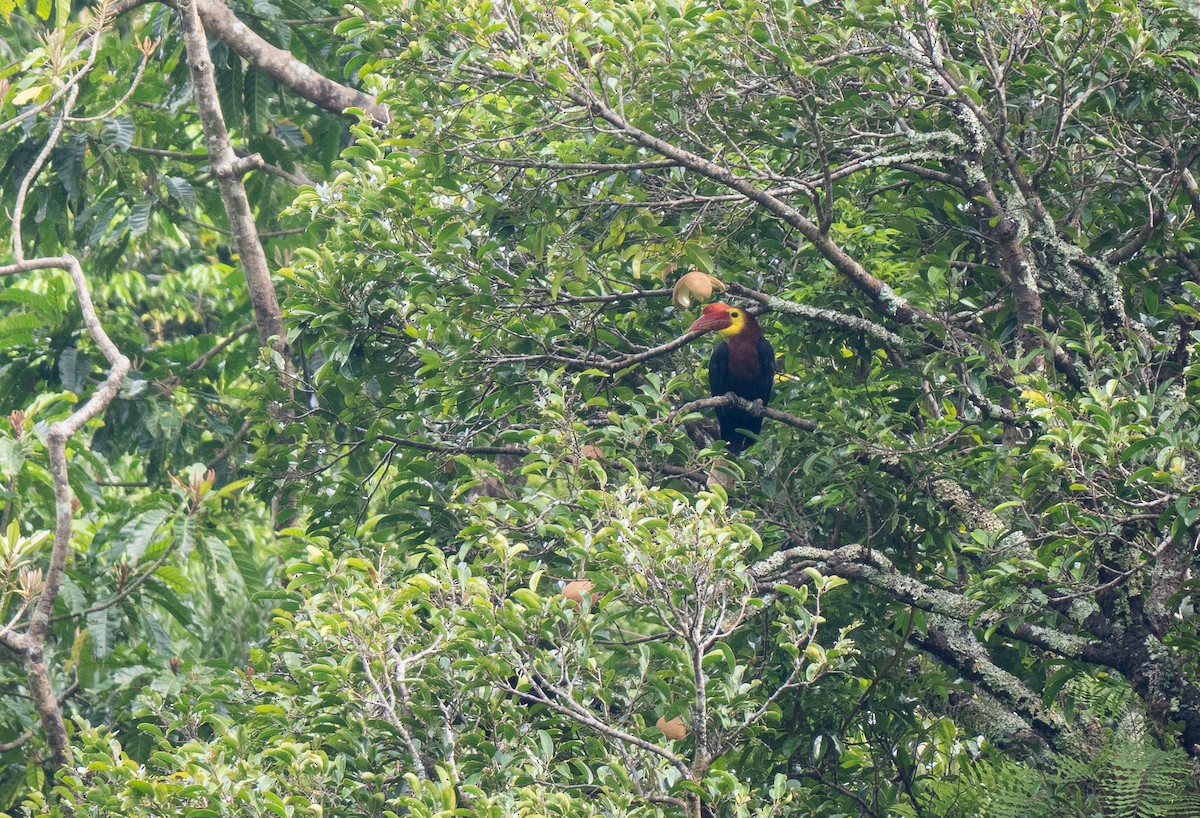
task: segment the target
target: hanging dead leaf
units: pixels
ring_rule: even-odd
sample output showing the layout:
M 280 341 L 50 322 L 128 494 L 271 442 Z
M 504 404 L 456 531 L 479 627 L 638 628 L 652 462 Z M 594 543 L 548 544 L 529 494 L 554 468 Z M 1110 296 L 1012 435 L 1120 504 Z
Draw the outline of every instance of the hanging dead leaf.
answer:
M 562 595 L 566 600 L 577 604 L 581 604 L 584 593 L 592 594 L 593 584 L 590 580 L 583 579 L 572 581 L 567 584 L 562 591 Z
M 728 464 L 724 458 L 717 457 L 713 459 L 706 481 L 706 485 L 710 490 L 716 486 L 720 486 L 728 492 L 733 490 L 736 485 L 736 478 L 727 470 Z
M 665 719 L 665 716 L 660 716 L 656 722 L 656 726 L 668 740 L 681 740 L 687 736 L 687 728 L 680 718 Z
M 707 301 L 712 295 L 714 291 L 722 292 L 726 290 L 726 286 L 723 281 L 714 276 L 697 269 L 693 269 L 681 276 L 676 282 L 673 289 L 673 300 L 676 306 L 685 309 L 691 306 L 693 298 L 699 301 Z

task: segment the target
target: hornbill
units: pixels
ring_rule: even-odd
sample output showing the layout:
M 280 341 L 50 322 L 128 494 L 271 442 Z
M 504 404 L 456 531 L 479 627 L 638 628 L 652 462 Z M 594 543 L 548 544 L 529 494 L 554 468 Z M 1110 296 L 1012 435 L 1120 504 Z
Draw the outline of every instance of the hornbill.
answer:
M 709 363 L 709 385 L 712 396 L 722 396 L 730 392 L 751 402 L 760 401 L 765 406 L 769 401 L 774 379 L 774 350 L 763 335 L 755 317 L 744 309 L 718 302 L 707 305 L 702 314 L 689 328 L 689 332 L 717 331 L 726 339 L 716 345 Z M 721 437 L 726 441 L 731 452 L 740 453 L 754 440 L 743 432 L 759 435 L 763 418 L 736 406 L 721 406 L 716 408 Z

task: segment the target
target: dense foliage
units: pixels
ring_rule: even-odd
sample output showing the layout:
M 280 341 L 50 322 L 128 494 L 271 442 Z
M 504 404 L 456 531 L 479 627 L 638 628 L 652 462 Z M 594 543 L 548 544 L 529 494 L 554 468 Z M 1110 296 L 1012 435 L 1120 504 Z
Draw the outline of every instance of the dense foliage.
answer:
M 63 4 L 4 5 L 0 188 L 12 220 L 0 297 L 2 534 L 0 547 L 0 810 L 29 815 L 1086 816 L 1198 814 L 1200 648 L 1192 604 L 1200 526 L 1196 343 L 1200 340 L 1200 16 L 1177 2 L 507 2 L 257 3 L 232 9 L 250 28 L 229 27 L 218 3 L 117 4 L 110 24 Z M 761 441 L 735 458 L 716 436 L 703 375 L 711 341 L 684 334 L 705 299 L 751 306 L 777 351 L 779 377 Z M 104 413 L 67 441 L 67 480 L 54 473 L 51 424 L 68 419 L 114 370 L 66 271 L 18 269 L 24 257 L 80 256 L 99 320 L 132 366 Z M 242 175 L 288 335 L 271 340 L 229 191 Z M 362 104 L 347 117 L 278 62 L 310 65 Z M 220 165 L 204 70 L 244 167 Z M 46 666 L 70 743 L 60 753 L 37 681 Z M 186 37 L 192 7 L 210 34 L 205 67 Z M 42 647 L 36 616 L 41 598 L 54 603 Z M 46 589 L 62 552 L 62 587 Z

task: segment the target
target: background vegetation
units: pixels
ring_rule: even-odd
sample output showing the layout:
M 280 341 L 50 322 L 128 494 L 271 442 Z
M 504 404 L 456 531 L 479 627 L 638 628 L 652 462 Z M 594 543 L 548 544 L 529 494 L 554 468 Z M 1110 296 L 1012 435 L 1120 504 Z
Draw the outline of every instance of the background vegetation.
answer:
M 1184 0 L 583 2 L 392 0 L 350 3 L 112 0 L 103 6 L 0 0 L 0 188 L 6 224 L 0 266 L 0 670 L 0 813 L 34 816 L 1192 816 L 1200 814 L 1200 646 L 1193 606 L 1200 535 L 1197 322 L 1200 317 L 1200 13 Z M 711 341 L 684 333 L 703 301 L 719 298 L 753 308 L 778 354 L 779 379 L 761 441 L 739 458 L 722 452 L 703 375 Z

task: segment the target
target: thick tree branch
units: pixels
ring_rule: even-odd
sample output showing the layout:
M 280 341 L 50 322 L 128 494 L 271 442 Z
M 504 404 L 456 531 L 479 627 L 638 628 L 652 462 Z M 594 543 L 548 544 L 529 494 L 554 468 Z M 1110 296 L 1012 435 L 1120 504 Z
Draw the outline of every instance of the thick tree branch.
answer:
M 655 136 L 635 126 L 597 97 L 582 91 L 569 88 L 563 92 L 568 99 L 616 128 L 634 141 L 689 170 L 735 191 L 798 230 L 829 262 L 872 300 L 881 311 L 902 323 L 914 323 L 921 320 L 937 320 L 912 305 L 866 269 L 832 240 L 819 226 L 790 204 L 738 175 L 727 168 Z
M 341 115 L 347 108 L 361 108 L 376 124 L 385 124 L 390 121 L 390 114 L 369 95 L 328 79 L 292 56 L 290 52 L 271 45 L 238 19 L 231 9 L 219 0 L 194 0 L 205 28 L 243 58 L 287 88 L 321 108 Z M 189 0 L 183 0 L 177 4 L 182 14 Z
M 977 681 L 1009 706 L 1016 708 L 1053 744 L 1075 739 L 1026 696 L 1025 691 L 989 666 L 987 649 L 973 637 L 961 637 L 970 627 L 990 628 L 1005 637 L 1037 647 L 1052 654 L 1111 668 L 1125 676 L 1148 704 L 1183 722 L 1184 747 L 1194 755 L 1200 755 L 1200 687 L 1184 674 L 1166 646 L 1143 625 L 1086 638 L 1025 621 L 1010 622 L 1003 611 L 991 609 L 962 594 L 933 587 L 898 571 L 888 558 L 878 551 L 854 544 L 831 550 L 802 544 L 777 553 L 750 567 L 760 592 L 771 593 L 778 582 L 798 581 L 805 567 L 816 567 L 823 573 L 864 582 L 897 601 L 915 607 L 940 618 L 940 633 L 931 632 L 915 642 Z M 1133 609 L 1140 610 L 1140 596 L 1127 597 Z
M 241 57 L 301 97 L 329 112 L 341 115 L 349 108 L 360 108 L 377 124 L 387 124 L 391 119 L 386 107 L 380 105 L 369 95 L 323 76 L 285 50 L 272 45 L 238 19 L 232 10 L 220 0 L 196 0 L 195 5 L 205 28 Z M 146 4 L 150 0 L 117 0 L 110 7 L 109 17 L 119 16 Z M 162 0 L 168 5 L 178 8 L 182 14 L 188 1 Z
M 1057 712 L 1046 707 L 1039 696 L 1025 685 L 1020 679 L 992 662 L 986 647 L 979 642 L 968 624 L 951 620 L 931 613 L 927 619 L 927 629 L 923 632 L 917 629 L 911 636 L 912 642 L 961 673 L 965 679 L 980 687 L 1019 715 L 1041 737 L 1054 749 L 1067 752 L 1077 752 L 1082 748 L 1076 730 Z
M 1046 741 L 1032 726 L 1029 722 L 979 686 L 973 686 L 972 692 L 951 692 L 949 696 L 950 714 L 958 721 L 968 727 L 978 731 L 999 747 L 1009 748 L 1015 746 L 1026 750 L 1045 747 Z M 931 707 L 936 708 L 943 704 L 941 700 L 929 703 Z
M 759 313 L 770 311 L 779 312 L 826 324 L 872 337 L 885 344 L 897 347 L 904 347 L 908 342 L 897 334 L 874 322 L 855 316 L 828 309 L 817 308 L 769 295 L 735 283 L 727 283 L 728 292 L 757 301 L 763 308 Z
M 179 0 L 178 5 L 194 94 L 205 136 L 212 172 L 217 179 L 221 197 L 238 250 L 255 316 L 260 342 L 265 346 L 270 346 L 282 355 L 286 352 L 286 337 L 277 298 L 245 188 L 238 170 L 239 160 L 232 147 L 219 105 L 212 64 L 197 9 L 198 5 L 209 0 Z M 232 12 L 221 5 L 222 12 L 232 18 Z
M 989 145 L 990 123 L 985 113 L 963 87 L 963 82 L 947 64 L 942 51 L 942 35 L 936 18 L 925 8 L 917 30 L 901 29 L 900 33 L 907 47 L 899 52 L 914 64 L 927 70 L 931 81 L 940 86 L 946 94 L 950 111 L 960 125 L 964 138 L 960 159 L 966 194 L 984 208 L 988 233 L 997 241 L 1004 264 L 1009 273 L 1010 285 L 1018 321 L 1018 358 L 1041 347 L 1040 331 L 1043 325 L 1043 309 L 1034 265 L 1026 244 L 1028 225 L 1021 217 L 1016 207 L 1009 209 L 1002 203 L 988 175 L 984 160 Z M 1034 370 L 1044 369 L 1044 359 L 1040 354 L 1030 357 L 1029 367 Z
M 751 567 L 761 592 L 770 592 L 775 585 L 802 574 L 804 567 L 813 566 L 826 573 L 864 582 L 899 602 L 961 622 L 972 622 L 982 627 L 993 627 L 1006 636 L 1058 654 L 1082 660 L 1103 663 L 1099 643 L 1053 629 L 1024 622 L 1009 625 L 1002 612 L 989 610 L 980 602 L 958 593 L 933 587 L 896 569 L 892 561 L 878 551 L 855 543 L 835 549 L 826 549 L 806 545 L 796 546 L 779 552 Z

